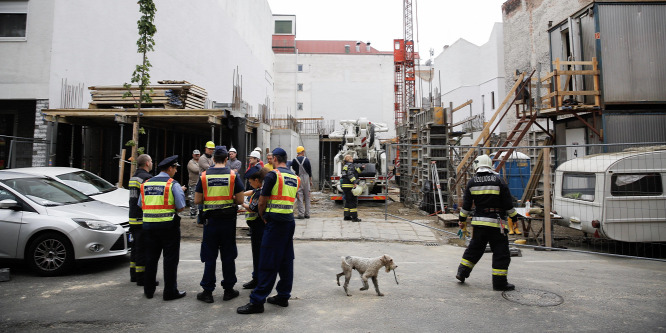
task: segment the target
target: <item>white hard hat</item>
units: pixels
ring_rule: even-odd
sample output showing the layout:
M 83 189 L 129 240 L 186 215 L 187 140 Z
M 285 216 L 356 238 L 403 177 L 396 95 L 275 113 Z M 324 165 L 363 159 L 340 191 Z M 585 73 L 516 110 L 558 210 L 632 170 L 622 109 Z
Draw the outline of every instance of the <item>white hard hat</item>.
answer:
M 228 152 L 236 152 L 238 151 L 234 148 L 230 148 Z
M 485 155 L 479 155 L 473 162 L 475 171 L 479 169 L 481 167 L 492 169 L 492 162 L 491 158 L 487 155 L 483 154 Z
M 254 151 L 256 151 L 260 153 L 262 152 L 262 149 L 259 147 L 255 147 Z
M 352 193 L 354 196 L 358 196 L 362 194 L 364 189 L 362 185 L 357 185 L 356 187 L 352 189 Z
M 253 157 L 258 159 L 262 158 L 261 157 L 260 153 L 256 151 L 252 151 L 249 155 L 249 157 Z

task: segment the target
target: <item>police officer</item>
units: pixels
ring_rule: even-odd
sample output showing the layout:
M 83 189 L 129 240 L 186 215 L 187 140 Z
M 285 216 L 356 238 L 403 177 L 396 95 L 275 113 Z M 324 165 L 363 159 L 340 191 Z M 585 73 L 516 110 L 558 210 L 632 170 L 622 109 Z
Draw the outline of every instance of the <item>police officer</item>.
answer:
M 356 187 L 360 181 L 359 176 L 361 170 L 353 164 L 353 159 L 352 155 L 345 155 L 344 159 L 345 163 L 342 169 L 341 185 L 344 195 L 344 220 L 350 220 L 354 222 L 362 222 L 358 217 L 357 208 L 358 202 L 358 198 L 352 193 L 352 189 Z
M 258 279 L 258 285 L 251 294 L 249 303 L 237 309 L 237 313 L 242 314 L 263 313 L 265 302 L 284 307 L 288 307 L 288 300 L 291 295 L 293 280 L 293 263 L 294 257 L 293 238 L 295 226 L 293 211 L 296 194 L 300 184 L 300 178 L 294 174 L 286 165 L 287 157 L 286 151 L 281 148 L 276 148 L 272 151 L 276 168 L 265 176 L 262 191 L 259 200 L 259 214 L 266 224 L 261 246 Z M 273 289 L 278 273 L 281 277 L 275 288 L 278 295 L 266 298 Z
M 493 289 L 499 291 L 514 290 L 515 286 L 507 282 L 507 274 L 510 261 L 510 253 L 508 241 L 506 216 L 514 217 L 518 214 L 513 207 L 511 194 L 507 185 L 492 168 L 492 161 L 488 155 L 479 155 L 474 162 L 476 174 L 468 183 L 463 198 L 463 204 L 460 211 L 459 220 L 462 229 L 474 203 L 476 208 L 471 223 L 474 227 L 472 239 L 462 258 L 456 277 L 459 281 L 464 282 L 469 276 L 474 266 L 481 258 L 489 242 L 493 253 L 492 264 L 492 275 Z
M 141 197 L 139 203 L 143 210 L 143 230 L 146 248 L 146 266 L 144 286 L 144 293 L 147 298 L 153 298 L 156 287 L 155 281 L 160 254 L 163 252 L 164 285 L 163 298 L 166 301 L 184 297 L 186 292 L 177 290 L 177 269 L 179 261 L 180 241 L 180 218 L 177 213 L 184 210 L 186 206 L 185 197 L 182 187 L 172 178 L 175 174 L 179 165 L 177 162 L 178 156 L 174 155 L 165 159 L 158 164 L 159 174 L 145 182 L 141 186 Z
M 216 277 L 215 273 L 217 256 L 219 252 L 222 264 L 222 272 L 223 278 L 220 285 L 224 288 L 223 301 L 230 300 L 238 296 L 239 292 L 233 288 L 237 280 L 235 272 L 235 260 L 237 256 L 236 235 L 236 229 L 237 205 L 242 204 L 244 197 L 243 193 L 244 189 L 241 179 L 226 165 L 229 154 L 225 146 L 216 146 L 213 153 L 214 166 L 203 172 L 197 185 L 195 193 L 195 203 L 203 204 L 203 213 L 206 220 L 204 224 L 200 255 L 201 261 L 205 264 L 203 276 L 200 285 L 204 288 L 202 292 L 197 294 L 197 299 L 207 303 L 213 303 L 214 299 L 212 293 L 215 289 Z
M 147 154 L 143 154 L 138 156 L 136 161 L 137 169 L 134 175 L 129 181 L 129 189 L 130 193 L 129 204 L 129 215 L 130 231 L 133 241 L 132 240 L 130 259 L 130 276 L 131 282 L 136 282 L 138 286 L 144 286 L 145 260 L 145 252 L 144 239 L 142 234 L 143 230 L 143 212 L 138 203 L 139 198 L 141 194 L 141 185 L 147 180 L 153 177 L 149 172 L 153 168 L 152 158 Z

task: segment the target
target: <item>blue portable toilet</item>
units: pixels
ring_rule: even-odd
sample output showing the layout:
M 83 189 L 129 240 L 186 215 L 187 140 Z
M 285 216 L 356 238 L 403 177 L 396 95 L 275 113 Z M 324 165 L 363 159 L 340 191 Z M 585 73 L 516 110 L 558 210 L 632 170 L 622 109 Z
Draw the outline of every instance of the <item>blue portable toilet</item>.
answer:
M 500 174 L 507 182 L 509 188 L 512 195 L 519 200 L 522 196 L 530 178 L 531 173 L 530 162 L 530 158 L 525 154 L 514 151 L 511 156 L 506 162 L 503 168 L 499 170 Z M 499 163 L 500 162 L 495 162 L 495 168 Z M 504 156 L 505 152 L 500 156 Z

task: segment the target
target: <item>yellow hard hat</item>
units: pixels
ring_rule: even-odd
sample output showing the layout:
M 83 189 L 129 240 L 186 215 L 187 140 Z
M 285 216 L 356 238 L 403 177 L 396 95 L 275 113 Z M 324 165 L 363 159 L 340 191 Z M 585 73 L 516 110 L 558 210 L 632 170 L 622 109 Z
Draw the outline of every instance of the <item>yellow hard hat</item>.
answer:
M 304 151 L 306 149 L 302 146 L 298 146 L 296 150 L 298 154 L 299 153 L 300 153 Z
M 205 144 L 205 148 L 214 149 L 215 149 L 215 145 L 214 142 L 210 141 L 209 141 Z
M 526 244 L 526 240 L 524 239 L 518 239 L 513 242 L 516 244 Z

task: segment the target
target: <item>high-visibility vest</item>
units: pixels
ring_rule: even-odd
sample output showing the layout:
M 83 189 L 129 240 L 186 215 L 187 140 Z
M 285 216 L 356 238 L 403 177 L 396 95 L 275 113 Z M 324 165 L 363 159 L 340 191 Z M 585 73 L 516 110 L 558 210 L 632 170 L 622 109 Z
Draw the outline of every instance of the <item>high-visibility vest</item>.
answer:
M 143 223 L 154 222 L 167 222 L 172 221 L 176 210 L 175 201 L 171 187 L 173 181 L 172 177 L 167 180 L 153 178 L 141 184 L 143 219 Z
M 252 221 L 256 220 L 259 216 L 258 212 L 254 212 L 248 209 L 245 214 L 246 221 Z M 259 195 L 259 192 L 253 192 L 249 199 L 249 201 L 251 204 L 254 198 L 254 197 Z
M 201 176 L 201 181 L 203 188 L 204 201 L 203 208 L 204 211 L 215 210 L 219 210 L 234 207 L 234 202 L 233 198 L 235 181 L 235 174 L 232 170 L 230 174 L 215 174 L 207 175 L 205 170 Z
M 293 208 L 298 188 L 300 187 L 300 179 L 298 176 L 288 173 L 282 174 L 278 169 L 271 171 L 276 173 L 277 177 L 276 181 L 271 191 L 271 194 L 268 200 L 266 212 L 286 214 L 293 214 Z

